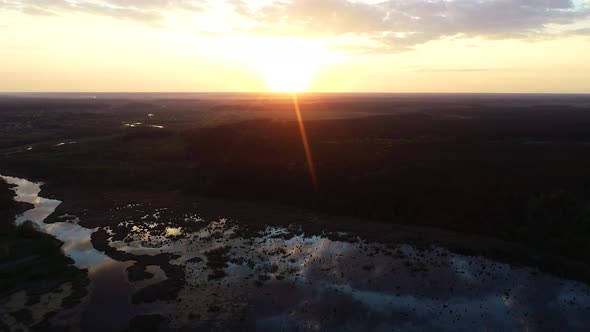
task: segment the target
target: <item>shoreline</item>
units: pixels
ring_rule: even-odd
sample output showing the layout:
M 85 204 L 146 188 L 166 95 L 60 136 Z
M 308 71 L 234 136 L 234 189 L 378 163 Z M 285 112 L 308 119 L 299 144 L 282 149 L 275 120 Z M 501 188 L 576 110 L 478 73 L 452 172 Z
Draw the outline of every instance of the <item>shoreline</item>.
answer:
M 79 305 L 87 294 L 87 289 L 89 285 L 88 270 L 76 267 L 73 259 L 65 254 L 63 250 L 64 242 L 37 227 L 34 222 L 18 224 L 16 222 L 20 216 L 37 208 L 36 204 L 18 201 L 18 195 L 14 190 L 18 185 L 9 183 L 0 178 L 2 183 L 11 194 L 10 202 L 14 210 L 9 211 L 5 221 L 11 224 L 2 226 L 2 236 L 5 242 L 1 269 L 6 282 L 0 295 L 3 301 L 2 306 L 4 310 L 18 307 L 14 301 L 22 295 L 26 301 L 26 307 L 13 312 L 3 312 L 0 327 L 11 327 L 26 326 L 36 329 L 42 329 L 48 326 L 50 320 L 61 311 L 71 309 Z M 42 316 L 38 312 L 34 310 L 41 310 Z M 51 307 L 46 302 L 52 302 Z

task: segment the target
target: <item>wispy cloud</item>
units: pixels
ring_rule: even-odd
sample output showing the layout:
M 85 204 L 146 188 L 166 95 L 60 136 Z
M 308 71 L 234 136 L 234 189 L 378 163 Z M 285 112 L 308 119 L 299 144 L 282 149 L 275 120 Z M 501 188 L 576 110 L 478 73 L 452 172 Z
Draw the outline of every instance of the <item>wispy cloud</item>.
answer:
M 119 0 L 31 0 L 27 1 L 1 0 L 0 9 L 18 10 L 35 15 L 83 13 L 140 21 L 148 24 L 165 26 L 167 14 L 174 12 L 187 13 L 199 18 L 223 9 L 224 13 L 231 12 L 233 18 L 239 17 L 240 25 L 232 19 L 220 23 L 226 25 L 226 31 L 248 34 L 263 35 L 300 36 L 341 40 L 334 43 L 335 47 L 354 49 L 364 52 L 398 52 L 408 50 L 427 42 L 449 37 L 462 38 L 476 37 L 494 39 L 540 39 L 560 35 L 589 34 L 590 2 L 566 0 L 387 0 L 379 2 L 364 0 L 295 0 L 291 1 L 277 0 L 229 0 L 221 1 L 193 0 L 137 0 L 133 1 Z M 555 31 L 555 26 L 566 27 Z M 569 24 L 577 27 L 568 29 Z M 360 38 L 366 42 L 359 43 Z
M 447 37 L 478 37 L 498 39 L 527 38 L 537 38 L 554 33 L 549 26 L 556 25 L 566 25 L 580 22 L 590 17 L 590 5 L 564 0 L 457 0 L 453 1 L 439 0 L 393 0 L 376 3 L 356 2 L 341 0 L 323 0 L 320 4 L 313 0 L 302 0 L 287 3 L 273 4 L 253 13 L 260 25 L 255 28 L 257 32 L 271 31 L 288 34 L 339 36 L 347 34 L 362 35 L 374 41 L 381 47 L 391 51 L 404 50 L 426 42 Z

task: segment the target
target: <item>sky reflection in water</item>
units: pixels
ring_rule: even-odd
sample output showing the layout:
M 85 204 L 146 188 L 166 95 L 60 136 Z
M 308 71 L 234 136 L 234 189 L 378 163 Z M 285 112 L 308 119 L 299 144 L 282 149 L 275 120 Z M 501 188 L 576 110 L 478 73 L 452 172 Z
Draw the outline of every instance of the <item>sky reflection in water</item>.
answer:
M 239 226 L 229 225 L 222 219 L 205 225 L 202 230 L 188 234 L 180 227 L 167 227 L 161 236 L 148 236 L 154 221 L 147 218 L 135 221 L 130 229 L 131 242 L 113 242 L 112 246 L 135 254 L 178 253 L 181 257 L 172 263 L 184 265 L 187 282 L 176 301 L 134 306 L 127 300 L 133 292 L 149 283 L 129 284 L 123 270 L 132 263 L 117 262 L 95 250 L 90 242 L 91 230 L 67 222 L 47 225 L 42 222 L 61 202 L 37 197 L 40 185 L 19 179 L 6 177 L 7 181 L 17 185 L 18 200 L 35 204 L 35 208 L 18 217 L 17 224 L 31 219 L 44 231 L 65 242 L 63 251 L 75 260 L 77 266 L 89 269 L 94 291 L 84 302 L 80 315 L 120 313 L 112 328 L 123 327 L 132 314 L 158 312 L 169 316 L 172 327 L 190 327 L 247 328 L 270 331 L 283 330 L 331 330 L 420 331 L 424 330 L 457 331 L 489 330 L 502 331 L 586 330 L 590 323 L 590 288 L 585 284 L 564 280 L 524 267 L 513 267 L 484 258 L 456 255 L 443 248 L 417 249 L 408 245 L 390 247 L 374 244 L 333 241 L 322 237 L 280 236 L 290 231 L 279 228 L 269 228 L 254 238 L 247 239 L 234 236 L 240 233 Z M 227 246 L 225 278 L 211 279 L 212 271 L 206 267 L 209 251 Z M 166 279 L 162 271 L 156 267 L 149 267 L 156 281 Z M 111 310 L 105 308 L 103 301 L 112 301 Z M 196 256 L 203 260 L 187 262 Z M 195 216 L 195 223 L 205 221 Z M 112 296 L 112 289 L 117 289 L 117 296 Z M 160 211 L 155 221 L 160 223 Z

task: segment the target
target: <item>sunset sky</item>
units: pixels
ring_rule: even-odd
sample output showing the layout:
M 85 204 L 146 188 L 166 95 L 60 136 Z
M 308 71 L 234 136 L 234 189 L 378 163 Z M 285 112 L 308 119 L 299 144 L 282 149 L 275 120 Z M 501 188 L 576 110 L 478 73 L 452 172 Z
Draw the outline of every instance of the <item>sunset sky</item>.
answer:
M 268 91 L 299 90 L 324 92 L 515 92 L 590 93 L 590 1 L 582 0 L 313 0 L 228 0 L 224 1 L 136 0 L 0 0 L 0 92 L 31 91 L 126 91 L 130 92 L 171 91 Z

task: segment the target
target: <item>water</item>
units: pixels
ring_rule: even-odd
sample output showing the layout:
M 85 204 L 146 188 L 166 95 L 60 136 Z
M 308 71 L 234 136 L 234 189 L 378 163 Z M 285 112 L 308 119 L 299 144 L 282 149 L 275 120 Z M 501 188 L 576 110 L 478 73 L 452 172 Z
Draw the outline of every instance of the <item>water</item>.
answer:
M 481 331 L 485 330 L 502 331 L 588 330 L 590 323 L 590 287 L 583 283 L 561 279 L 528 267 L 516 267 L 486 258 L 458 255 L 439 247 L 419 249 L 407 244 L 388 246 L 372 243 L 331 240 L 322 236 L 304 236 L 296 225 L 286 228 L 268 227 L 253 236 L 244 237 L 241 224 L 222 219 L 207 222 L 196 215 L 185 215 L 183 225 L 175 225 L 172 216 L 177 212 L 166 209 L 151 210 L 138 204 L 126 205 L 117 209 L 142 210 L 144 216 L 134 220 L 121 221 L 116 229 L 106 229 L 112 233 L 124 229 L 127 235 L 126 241 L 109 241 L 110 245 L 118 250 L 138 255 L 155 255 L 163 252 L 179 255 L 170 263 L 182 267 L 186 281 L 175 300 L 131 305 L 130 297 L 137 291 L 167 278 L 160 268 L 152 266 L 147 269 L 156 275 L 150 280 L 133 283 L 128 281 L 125 269 L 134 262 L 118 262 L 95 250 L 89 240 L 93 231 L 77 225 L 75 216 L 64 217 L 68 222 L 47 225 L 42 222 L 61 202 L 38 197 L 40 185 L 21 179 L 5 177 L 8 182 L 17 185 L 17 199 L 35 204 L 35 208 L 18 217 L 16 223 L 32 220 L 44 231 L 64 241 L 64 253 L 73 258 L 79 268 L 88 268 L 91 281 L 90 292 L 77 309 L 59 314 L 54 320 L 55 324 L 66 324 L 86 330 L 123 330 L 130 318 L 139 314 L 159 313 L 165 317 L 170 327 L 228 330 L 294 331 L 299 330 L 354 331 L 363 330 L 386 331 Z M 158 225 L 165 225 L 158 235 L 154 231 Z
M 41 184 L 13 177 L 1 176 L 7 183 L 15 185 L 16 201 L 33 204 L 35 206 L 16 218 L 15 223 L 19 225 L 28 220 L 32 221 L 40 231 L 50 234 L 64 243 L 62 249 L 65 255 L 73 259 L 76 267 L 88 270 L 88 275 L 91 281 L 89 288 L 89 294 L 75 310 L 63 312 L 53 320 L 58 325 L 83 327 L 84 331 L 100 331 L 124 328 L 134 312 L 128 300 L 129 294 L 136 288 L 128 281 L 126 270 L 134 262 L 121 262 L 111 259 L 103 253 L 94 249 L 90 240 L 93 230 L 78 226 L 76 216 L 63 216 L 68 218 L 63 218 L 75 222 L 60 222 L 52 224 L 45 224 L 44 220 L 62 203 L 57 200 L 46 199 L 39 196 Z M 160 281 L 166 277 L 160 274 L 158 280 L 152 280 L 152 283 Z M 22 297 L 22 293 L 12 296 L 16 298 Z M 10 303 L 12 299 L 2 299 L 6 303 Z M 40 307 L 36 310 L 43 312 L 45 308 Z M 39 322 L 43 315 L 39 315 Z M 144 287 L 150 284 L 145 282 Z
M 44 220 L 55 211 L 61 202 L 57 200 L 46 199 L 38 196 L 42 185 L 25 180 L 13 177 L 1 176 L 9 184 L 15 185 L 16 201 L 33 204 L 34 208 L 27 211 L 17 217 L 15 223 L 19 225 L 28 220 L 32 221 L 40 231 L 50 234 L 64 243 L 63 249 L 65 254 L 70 257 L 75 261 L 75 265 L 80 268 L 96 268 L 102 264 L 110 262 L 110 258 L 93 248 L 90 239 L 93 230 L 81 227 L 75 223 L 63 222 L 52 224 L 45 224 Z

